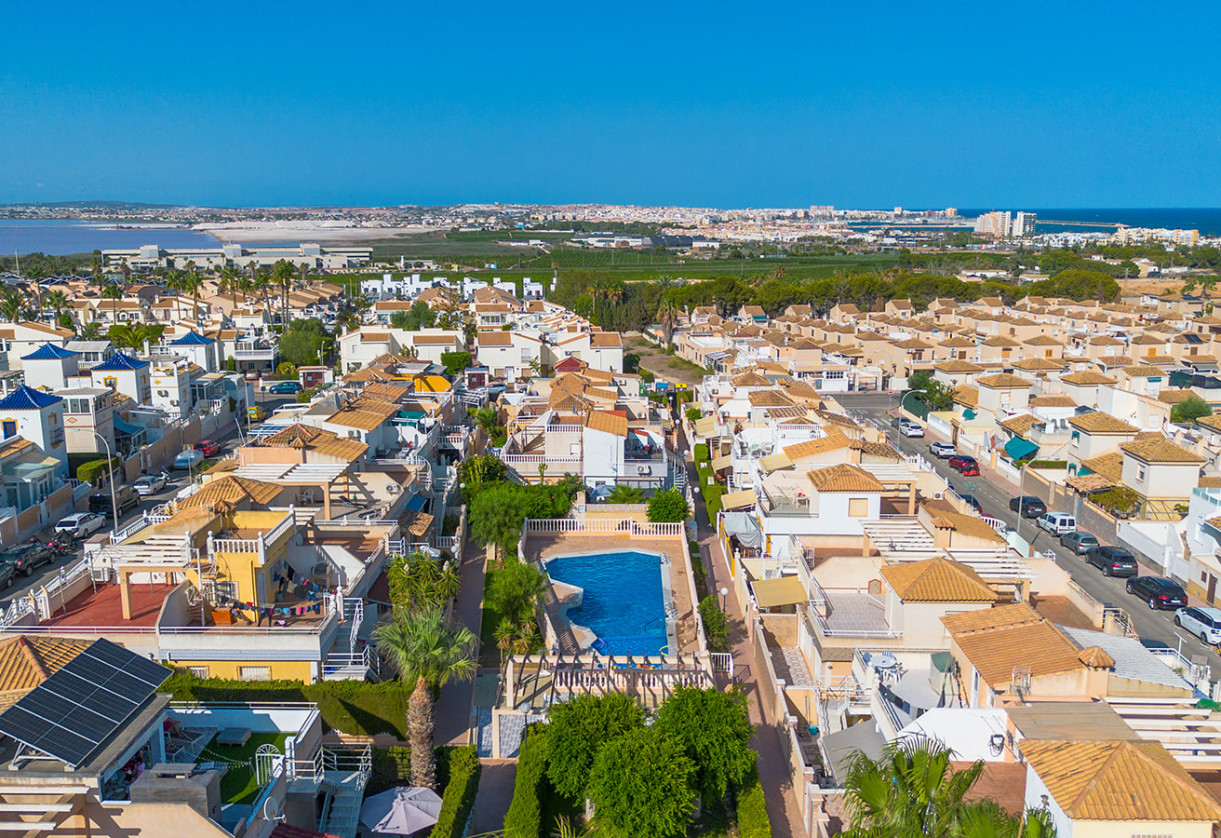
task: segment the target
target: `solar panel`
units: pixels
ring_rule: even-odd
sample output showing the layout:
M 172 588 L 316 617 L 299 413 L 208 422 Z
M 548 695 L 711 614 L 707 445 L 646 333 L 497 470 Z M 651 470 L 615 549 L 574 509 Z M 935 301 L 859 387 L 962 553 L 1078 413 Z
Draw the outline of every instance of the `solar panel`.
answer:
M 0 731 L 34 749 L 78 767 L 139 708 L 170 675 L 170 670 L 105 639 L 99 639 L 41 684 L 0 715 Z

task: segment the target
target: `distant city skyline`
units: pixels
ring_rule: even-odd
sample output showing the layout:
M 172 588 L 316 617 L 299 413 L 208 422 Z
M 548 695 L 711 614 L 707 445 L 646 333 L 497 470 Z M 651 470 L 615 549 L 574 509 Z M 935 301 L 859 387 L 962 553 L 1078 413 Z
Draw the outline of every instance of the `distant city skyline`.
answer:
M 6 65 L 0 72 L 0 202 L 75 200 L 88 195 L 143 202 L 230 206 L 366 206 L 507 201 L 739 207 L 801 207 L 813 203 L 852 207 L 1205 207 L 1221 205 L 1221 94 L 1213 83 L 1211 35 L 1221 23 L 1221 6 L 1196 6 L 1186 27 L 1181 16 L 1152 14 L 1136 3 L 1110 3 L 1102 16 L 1092 5 L 1033 3 L 1019 7 L 874 6 L 867 15 L 850 6 L 773 5 L 750 10 L 718 4 L 650 7 L 647 16 L 558 7 L 506 7 L 484 3 L 344 9 L 306 2 L 286 8 L 216 3 L 202 17 L 195 8 L 161 4 L 67 5 L 49 28 L 45 10 L 28 4 L 7 10 Z M 1137 44 L 1173 49 L 1174 62 L 1130 60 Z

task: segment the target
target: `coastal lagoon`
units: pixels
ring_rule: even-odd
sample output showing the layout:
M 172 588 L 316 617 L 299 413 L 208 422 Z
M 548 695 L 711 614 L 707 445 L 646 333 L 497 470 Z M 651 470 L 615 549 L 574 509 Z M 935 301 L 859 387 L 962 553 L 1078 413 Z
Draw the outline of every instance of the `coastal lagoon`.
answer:
M 155 244 L 164 248 L 213 248 L 219 246 L 219 239 L 209 234 L 179 226 L 161 225 L 122 225 L 111 222 L 91 222 L 57 219 L 22 220 L 0 219 L 0 254 L 10 255 L 16 252 L 20 254 L 39 252 L 50 255 L 64 255 L 110 249 L 132 249 L 144 245 Z

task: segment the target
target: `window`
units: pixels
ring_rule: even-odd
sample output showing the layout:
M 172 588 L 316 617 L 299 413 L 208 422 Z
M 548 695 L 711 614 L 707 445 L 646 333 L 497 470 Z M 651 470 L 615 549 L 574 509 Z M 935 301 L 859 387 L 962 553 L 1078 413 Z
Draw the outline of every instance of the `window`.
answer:
M 1071 446 L 1075 448 L 1079 447 L 1080 437 L 1080 433 L 1077 431 L 1073 431 L 1071 435 Z
M 4 420 L 0 425 L 2 428 L 2 435 L 5 440 L 16 435 L 17 433 L 17 424 L 15 420 Z
M 270 671 L 270 666 L 242 666 L 238 668 L 239 680 L 246 681 L 267 681 L 271 680 Z
M 868 498 L 851 498 L 849 501 L 849 517 L 866 517 L 868 514 Z
M 198 678 L 205 679 L 209 677 L 209 666 L 187 666 L 187 672 L 192 676 Z
M 1137 463 L 1137 481 L 1144 482 L 1146 478 L 1146 465 Z

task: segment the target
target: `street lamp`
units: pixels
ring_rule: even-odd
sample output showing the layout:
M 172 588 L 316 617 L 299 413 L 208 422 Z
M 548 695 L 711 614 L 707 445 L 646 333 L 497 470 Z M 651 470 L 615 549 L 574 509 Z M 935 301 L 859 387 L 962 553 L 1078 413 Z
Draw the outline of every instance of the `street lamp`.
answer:
M 725 612 L 726 610 L 726 598 L 729 591 L 727 587 L 724 586 L 720 588 L 720 592 L 722 600 L 722 611 Z
M 907 397 L 915 393 L 928 391 L 925 389 L 920 389 L 914 388 L 904 392 L 899 401 L 899 411 L 901 415 L 904 408 L 903 406 Z
M 107 470 L 108 477 L 110 484 L 110 491 L 112 503 L 113 527 L 114 531 L 118 529 L 118 510 L 115 489 L 115 483 L 109 445 L 105 438 L 96 431 L 92 431 L 93 435 L 103 444 L 106 454 Z

